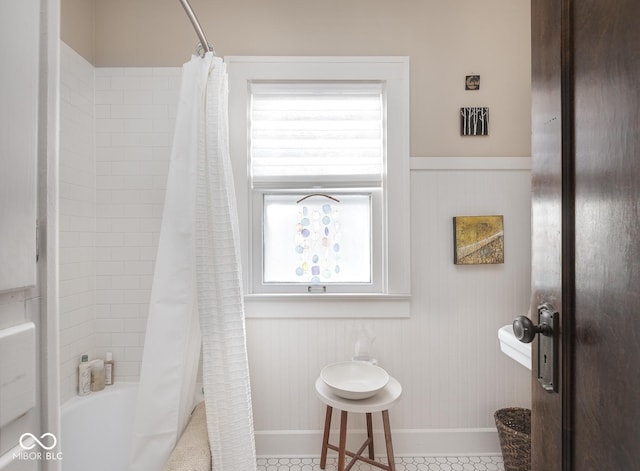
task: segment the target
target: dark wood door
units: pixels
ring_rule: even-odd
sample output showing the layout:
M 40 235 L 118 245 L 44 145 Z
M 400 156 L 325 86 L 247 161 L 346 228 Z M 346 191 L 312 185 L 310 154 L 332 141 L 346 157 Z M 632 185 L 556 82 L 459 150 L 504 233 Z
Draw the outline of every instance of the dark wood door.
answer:
M 570 117 L 566 116 L 567 108 L 563 104 L 565 84 L 563 47 L 562 4 L 556 0 L 532 0 L 532 241 L 532 320 L 537 323 L 536 312 L 539 305 L 549 303 L 559 314 L 560 331 L 555 338 L 560 342 L 556 364 L 560 370 L 558 376 L 557 393 L 548 393 L 537 382 L 538 347 L 539 337 L 534 342 L 532 364 L 532 469 L 538 471 L 562 471 L 563 397 L 567 397 L 567 383 L 562 376 L 570 368 L 564 364 L 569 357 L 565 355 L 565 332 L 570 311 L 563 296 L 567 290 L 563 283 L 564 276 L 563 269 L 567 268 L 566 253 L 563 249 L 563 240 L 570 238 L 570 228 L 563 225 L 563 215 L 569 210 L 570 200 L 567 194 L 567 182 L 563 182 L 563 175 L 569 175 L 562 170 L 569 165 L 567 143 L 563 138 Z
M 547 393 L 538 384 L 534 358 L 532 406 L 532 471 L 613 471 L 640 470 L 640 118 L 640 90 L 637 83 L 640 75 L 640 3 L 636 0 L 532 0 L 533 182 L 533 308 L 546 301 L 554 305 L 560 316 L 559 382 L 557 393 Z

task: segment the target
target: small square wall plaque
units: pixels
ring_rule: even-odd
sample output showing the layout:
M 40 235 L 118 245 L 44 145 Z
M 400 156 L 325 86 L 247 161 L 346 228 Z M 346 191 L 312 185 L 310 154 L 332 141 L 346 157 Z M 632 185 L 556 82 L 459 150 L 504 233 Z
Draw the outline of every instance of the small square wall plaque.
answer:
M 467 90 L 476 91 L 480 89 L 480 75 L 467 75 L 465 78 L 465 90 Z
M 504 263 L 504 239 L 503 218 L 501 214 L 491 216 L 459 216 L 453 218 L 454 234 L 454 263 L 458 265 L 473 264 L 495 264 Z
M 460 108 L 461 124 L 461 136 L 484 136 L 488 135 L 489 115 L 489 107 L 466 107 Z

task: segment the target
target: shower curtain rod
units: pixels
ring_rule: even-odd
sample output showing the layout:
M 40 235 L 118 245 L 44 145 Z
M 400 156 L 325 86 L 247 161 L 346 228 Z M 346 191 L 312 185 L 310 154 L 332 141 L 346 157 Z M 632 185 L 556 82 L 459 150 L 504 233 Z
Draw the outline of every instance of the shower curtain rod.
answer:
M 206 37 L 196 16 L 188 0 L 179 0 L 185 11 L 194 28 L 197 35 L 200 41 L 200 45 L 205 52 L 212 52 L 216 54 L 214 49 L 212 45 L 208 42 Z

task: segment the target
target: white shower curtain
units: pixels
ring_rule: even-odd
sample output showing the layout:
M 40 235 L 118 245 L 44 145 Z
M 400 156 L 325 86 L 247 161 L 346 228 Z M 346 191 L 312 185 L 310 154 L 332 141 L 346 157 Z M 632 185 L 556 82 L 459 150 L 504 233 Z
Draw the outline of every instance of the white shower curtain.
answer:
M 226 63 L 209 52 L 203 58 L 195 56 L 183 66 L 182 81 L 160 238 L 149 311 L 133 439 L 130 471 L 161 471 L 191 413 L 201 343 L 203 356 L 203 379 L 208 431 L 214 470 L 219 471 L 250 471 L 256 468 L 254 435 L 247 359 L 236 206 L 228 147 L 227 86 Z

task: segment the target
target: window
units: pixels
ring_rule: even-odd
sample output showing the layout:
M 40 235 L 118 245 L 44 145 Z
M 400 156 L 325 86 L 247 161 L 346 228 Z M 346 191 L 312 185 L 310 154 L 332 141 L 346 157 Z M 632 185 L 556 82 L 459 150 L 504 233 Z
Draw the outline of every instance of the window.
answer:
M 229 66 L 230 142 L 243 246 L 242 254 L 245 288 L 248 299 L 273 295 L 331 299 L 349 297 L 407 297 L 409 293 L 408 132 L 408 60 L 404 58 L 322 58 L 256 58 L 232 57 L 225 59 Z

